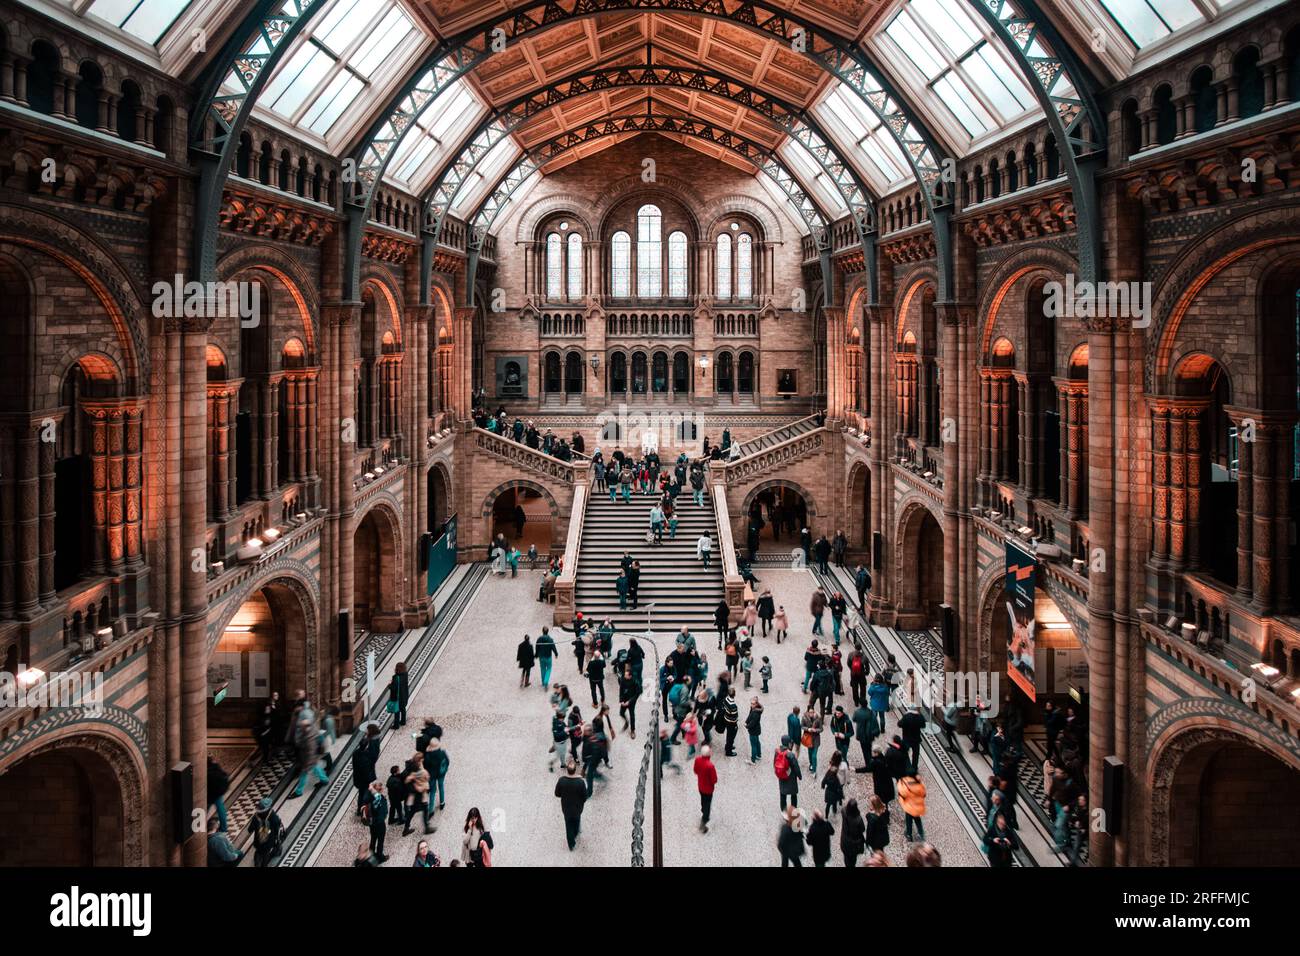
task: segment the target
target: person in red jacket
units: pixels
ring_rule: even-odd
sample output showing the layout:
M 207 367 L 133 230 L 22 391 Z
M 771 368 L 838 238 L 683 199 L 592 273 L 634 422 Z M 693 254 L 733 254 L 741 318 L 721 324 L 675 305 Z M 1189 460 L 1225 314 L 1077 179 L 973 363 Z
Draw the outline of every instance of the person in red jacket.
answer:
M 702 748 L 693 765 L 693 770 L 697 777 L 701 806 L 702 817 L 700 827 L 701 833 L 707 833 L 712 800 L 718 777 L 716 769 L 711 759 L 711 749 L 707 745 Z

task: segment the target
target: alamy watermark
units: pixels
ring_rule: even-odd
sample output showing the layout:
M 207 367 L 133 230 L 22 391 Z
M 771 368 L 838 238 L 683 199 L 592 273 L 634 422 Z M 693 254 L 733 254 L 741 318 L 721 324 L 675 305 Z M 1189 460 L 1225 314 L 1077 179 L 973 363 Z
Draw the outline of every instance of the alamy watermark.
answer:
M 75 708 L 83 710 L 90 715 L 101 715 L 104 710 L 104 676 L 102 672 L 52 672 L 48 674 L 29 669 L 20 669 L 18 673 L 0 671 L 0 709 L 15 708 L 68 709 Z
M 255 328 L 260 325 L 261 296 L 260 283 L 253 281 L 185 281 L 183 275 L 178 273 L 170 280 L 158 280 L 152 287 L 152 314 L 157 318 L 237 318 L 243 328 Z
M 703 416 L 697 412 L 676 410 L 630 410 L 626 404 L 620 404 L 616 409 L 610 408 L 603 411 L 597 416 L 599 442 L 636 448 L 643 452 L 659 451 L 668 448 L 694 448 L 705 435 Z
M 1134 328 L 1148 328 L 1152 322 L 1152 282 L 1076 282 L 1074 274 L 1066 273 L 1064 282 L 1051 281 L 1044 284 L 1044 314 L 1052 318 L 1085 318 L 1104 317 L 1130 319 Z

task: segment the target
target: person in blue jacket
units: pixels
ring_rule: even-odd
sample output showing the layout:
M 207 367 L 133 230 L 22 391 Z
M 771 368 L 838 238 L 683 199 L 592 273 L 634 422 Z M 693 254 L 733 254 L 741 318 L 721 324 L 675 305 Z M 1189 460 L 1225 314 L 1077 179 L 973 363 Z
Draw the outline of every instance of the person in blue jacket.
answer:
M 879 734 L 884 734 L 886 726 L 886 716 L 889 707 L 890 685 L 885 681 L 884 676 L 878 673 L 874 677 L 868 688 L 868 697 L 870 709 L 877 719 Z

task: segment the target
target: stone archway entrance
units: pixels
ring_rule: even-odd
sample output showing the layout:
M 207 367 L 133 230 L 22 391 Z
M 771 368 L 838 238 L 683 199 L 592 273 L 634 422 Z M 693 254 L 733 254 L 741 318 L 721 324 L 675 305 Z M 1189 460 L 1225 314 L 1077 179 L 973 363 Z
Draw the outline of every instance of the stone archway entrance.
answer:
M 1200 728 L 1177 736 L 1156 758 L 1152 794 L 1152 864 L 1175 866 L 1292 866 L 1300 853 L 1300 831 L 1289 824 L 1300 808 L 1300 769 L 1236 734 Z
M 906 514 L 901 523 L 899 537 L 897 628 L 902 629 L 922 629 L 940 626 L 940 607 L 943 602 L 944 551 L 944 535 L 939 523 L 927 508 L 918 505 Z
M 65 738 L 23 757 L 0 775 L 0 832 L 7 835 L 0 849 L 0 866 L 102 867 L 144 865 L 144 808 L 140 781 L 134 768 L 123 766 L 128 759 L 117 742 L 97 734 L 83 734 Z
M 402 624 L 396 580 L 398 541 L 393 521 L 384 519 L 387 513 L 381 506 L 367 511 L 354 532 L 353 583 L 353 604 L 354 626 L 360 630 L 368 630 L 384 633 L 394 633 L 401 630 Z

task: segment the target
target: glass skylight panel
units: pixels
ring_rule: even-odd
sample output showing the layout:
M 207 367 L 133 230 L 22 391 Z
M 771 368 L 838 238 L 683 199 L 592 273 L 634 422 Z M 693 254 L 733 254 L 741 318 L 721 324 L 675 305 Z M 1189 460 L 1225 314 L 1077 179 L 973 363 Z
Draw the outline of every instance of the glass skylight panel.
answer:
M 1183 27 L 1203 19 L 1203 14 L 1192 0 L 1101 0 L 1102 5 L 1139 49 Z
M 934 83 L 934 88 L 943 103 L 956 117 L 972 138 L 989 131 L 995 124 L 992 118 L 978 101 L 967 85 L 951 71 Z
M 323 135 L 333 124 L 346 108 L 353 102 L 365 85 L 361 79 L 347 72 L 338 73 L 303 116 L 301 123 L 314 133 Z
M 898 45 L 927 80 L 933 80 L 946 68 L 945 60 L 931 41 L 923 33 L 908 10 L 903 8 L 885 30 L 886 34 Z
M 191 0 L 95 0 L 87 12 L 105 20 L 148 43 L 155 45 L 190 5 Z
M 317 39 L 331 49 L 339 50 L 345 48 L 354 36 L 361 31 L 374 14 L 374 3 L 361 0 L 340 0 L 322 16 L 320 23 L 314 33 Z
M 483 158 L 473 172 L 466 180 L 451 210 L 453 214 L 463 218 L 470 215 L 487 197 L 489 193 L 496 185 L 498 180 L 519 157 L 520 151 L 513 139 L 507 136 L 497 143 Z
M 350 60 L 348 65 L 364 77 L 369 78 L 374 69 L 414 30 L 414 26 L 403 10 L 395 6 L 385 17 L 379 26 L 371 31 L 369 35 Z
M 1013 68 L 998 56 L 986 42 L 962 61 L 962 66 L 969 79 L 990 101 L 993 107 L 1004 117 L 1014 117 L 1034 106 L 1035 99 Z
M 983 39 L 983 35 L 963 4 L 965 0 L 912 0 L 910 7 L 915 13 L 915 17 L 929 25 L 935 34 L 954 56 L 959 57 Z
M 328 73 L 332 65 L 332 57 L 321 48 L 311 43 L 305 43 L 297 49 L 285 65 L 268 84 L 262 98 L 271 110 L 285 116 L 291 116 L 315 89 Z

